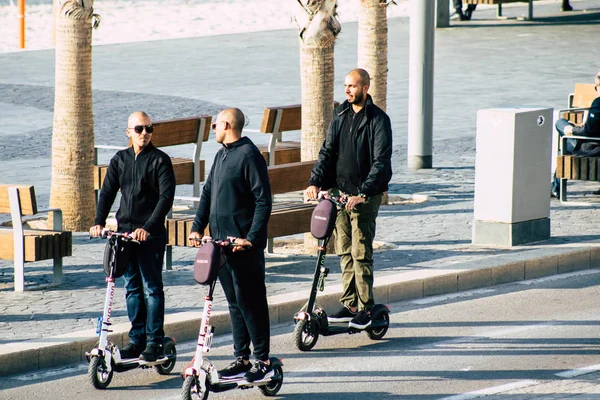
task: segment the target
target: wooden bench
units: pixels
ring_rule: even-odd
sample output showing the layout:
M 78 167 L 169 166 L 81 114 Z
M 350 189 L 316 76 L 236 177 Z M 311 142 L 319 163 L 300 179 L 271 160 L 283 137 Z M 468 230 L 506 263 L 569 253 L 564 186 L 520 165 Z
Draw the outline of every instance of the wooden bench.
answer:
M 533 19 L 533 0 L 464 0 L 463 3 L 466 4 L 480 4 L 493 5 L 497 5 L 497 18 L 506 18 L 502 14 L 502 4 L 507 3 L 512 3 L 521 2 L 528 3 L 528 18 L 529 20 Z
M 257 132 L 271 134 L 270 140 L 268 145 L 259 145 L 258 147 L 267 162 L 267 165 L 277 165 L 300 162 L 301 160 L 301 143 L 298 141 L 282 141 L 282 132 L 298 131 L 301 130 L 301 105 L 287 105 L 289 106 L 268 107 L 264 109 L 260 130 L 245 129 L 244 132 Z M 339 102 L 334 102 L 334 107 L 339 106 Z
M 172 158 L 173 167 L 175 172 L 176 180 L 177 185 L 184 184 L 189 184 L 193 185 L 193 196 L 199 197 L 200 193 L 200 182 L 204 181 L 205 177 L 205 160 L 200 160 L 200 156 L 203 142 L 208 141 L 212 117 L 210 116 L 195 117 L 153 122 L 154 130 L 151 141 L 154 145 L 162 150 L 166 147 L 180 145 L 193 144 L 192 158 Z M 95 150 L 94 187 L 96 191 L 100 190 L 108 168 L 108 164 L 98 165 L 98 149 L 111 150 L 120 150 L 124 147 L 96 145 Z
M 561 138 L 557 131 L 556 136 L 560 153 L 556 159 L 556 177 L 560 179 L 560 201 L 567 202 L 567 180 L 600 181 L 600 157 L 588 157 L 565 154 L 566 140 L 570 139 L 583 140 L 591 140 L 600 141 L 600 138 L 591 138 L 583 136 L 566 136 Z M 595 89 L 595 84 L 589 84 L 577 83 L 573 93 L 569 94 L 567 103 L 568 107 L 565 109 L 558 110 L 558 116 L 576 124 L 582 124 L 586 119 L 592 102 L 597 98 L 599 94 Z
M 268 227 L 268 239 L 310 231 L 310 220 L 315 204 L 308 204 L 299 199 L 298 201 L 274 201 Z M 304 190 L 307 187 L 314 161 L 291 163 L 267 167 L 273 196 L 274 195 Z M 170 218 L 166 220 L 168 246 L 191 246 L 188 239 L 194 219 L 194 215 Z M 171 266 L 171 258 L 166 256 L 168 270 Z M 204 234 L 209 234 L 207 228 Z M 171 251 L 168 247 L 167 252 Z
M 70 231 L 62 231 L 62 210 L 55 209 L 38 210 L 33 186 L 0 185 L 0 214 L 11 214 L 12 227 L 0 227 L 0 259 L 14 260 L 14 290 L 20 292 L 24 291 L 24 263 L 46 260 L 53 260 L 53 280 L 52 285 L 57 285 L 61 283 L 63 275 L 61 258 L 72 255 L 72 235 Z M 35 216 L 44 213 L 52 213 L 53 230 L 29 229 L 24 228 L 23 216 Z

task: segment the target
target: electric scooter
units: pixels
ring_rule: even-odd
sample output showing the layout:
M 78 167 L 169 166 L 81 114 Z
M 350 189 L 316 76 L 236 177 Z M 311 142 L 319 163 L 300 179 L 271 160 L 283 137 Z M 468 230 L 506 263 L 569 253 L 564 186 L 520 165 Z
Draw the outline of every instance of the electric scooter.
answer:
M 237 388 L 242 389 L 247 389 L 258 386 L 264 396 L 275 396 L 283 385 L 283 364 L 280 359 L 273 357 L 268 358 L 273 369 L 261 381 L 248 382 L 242 374 L 232 377 L 220 378 L 217 369 L 205 355 L 210 349 L 214 332 L 214 327 L 210 325 L 210 317 L 213 304 L 213 295 L 219 270 L 224 262 L 223 248 L 234 247 L 235 237 L 224 240 L 205 239 L 199 240 L 203 243 L 196 256 L 194 264 L 194 277 L 197 283 L 208 286 L 208 293 L 205 297 L 205 301 L 195 355 L 190 363 L 182 373 L 183 384 L 182 389 L 182 400 L 207 400 L 210 391 L 221 392 Z
M 115 279 L 123 275 L 127 262 L 127 246 L 135 243 L 139 244 L 139 241 L 134 240 L 126 233 L 119 233 L 104 229 L 101 236 L 108 239 L 107 245 L 104 256 L 104 262 L 107 286 L 103 316 L 98 318 L 96 333 L 99 337 L 99 341 L 96 347 L 85 354 L 88 361 L 88 377 L 91 384 L 97 389 L 106 389 L 112 380 L 113 372 L 122 372 L 137 368 L 149 368 L 154 367 L 157 373 L 161 375 L 168 375 L 174 368 L 176 361 L 176 352 L 175 341 L 167 336 L 163 339 L 164 356 L 156 361 L 148 361 L 137 358 L 127 359 L 122 358 L 118 346 L 107 339 L 112 325 L 110 318 L 112 312 L 115 283 Z
M 344 208 L 347 202 L 346 198 L 338 196 L 324 195 L 319 198 L 319 202 L 312 214 L 311 221 L 311 233 L 318 241 L 318 252 L 316 266 L 309 298 L 307 303 L 295 316 L 294 342 L 300 351 L 310 351 L 316 344 L 320 335 L 326 336 L 346 333 L 353 334 L 365 331 L 371 340 L 381 340 L 387 332 L 389 325 L 389 306 L 377 303 L 371 311 L 371 325 L 364 329 L 351 328 L 348 322 L 336 323 L 329 323 L 326 312 L 323 308 L 316 303 L 317 291 L 323 291 L 329 269 L 324 266 L 327 245 L 334 229 L 337 215 L 337 207 Z

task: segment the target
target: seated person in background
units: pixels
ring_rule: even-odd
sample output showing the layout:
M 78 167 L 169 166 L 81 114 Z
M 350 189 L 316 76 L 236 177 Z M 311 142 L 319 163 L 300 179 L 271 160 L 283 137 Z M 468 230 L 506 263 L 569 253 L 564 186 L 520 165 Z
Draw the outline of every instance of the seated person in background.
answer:
M 453 0 L 453 6 L 456 12 L 451 15 L 450 19 L 455 20 L 457 19 L 461 21 L 470 20 L 473 12 L 476 8 L 478 4 L 468 4 L 466 9 L 463 14 L 463 4 L 462 0 Z
M 599 97 L 595 98 L 590 107 L 587 119 L 582 125 L 576 125 L 563 118 L 559 119 L 556 123 L 556 128 L 561 138 L 564 136 L 586 136 L 600 138 L 600 70 L 595 77 L 595 89 Z M 600 141 L 591 141 L 572 139 L 568 139 L 566 145 L 565 154 L 571 154 L 581 156 L 600 156 Z M 558 197 L 559 195 L 559 183 L 557 178 L 555 177 L 552 183 L 552 195 Z M 594 193 L 600 195 L 600 191 Z
M 562 0 L 562 4 L 561 9 L 563 11 L 572 11 L 573 9 L 571 5 L 569 4 L 569 0 Z

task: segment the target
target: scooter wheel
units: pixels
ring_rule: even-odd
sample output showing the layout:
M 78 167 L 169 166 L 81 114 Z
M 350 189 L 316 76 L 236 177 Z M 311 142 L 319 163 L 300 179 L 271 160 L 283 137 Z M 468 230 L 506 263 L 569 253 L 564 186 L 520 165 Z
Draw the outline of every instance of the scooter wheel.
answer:
M 283 382 L 283 371 L 282 367 L 278 365 L 273 368 L 274 374 L 280 378 L 276 380 L 273 380 L 270 384 L 263 386 L 258 386 L 263 395 L 269 397 L 274 396 L 278 393 L 282 386 Z
M 367 334 L 370 339 L 375 340 L 380 340 L 384 337 L 387 332 L 389 325 L 389 314 L 386 312 L 382 312 L 372 320 L 379 323 L 377 324 L 385 323 L 382 325 L 377 327 L 371 328 L 367 328 Z
M 203 392 L 202 391 L 196 376 L 187 376 L 184 381 L 182 388 L 182 400 L 206 400 L 208 397 L 209 391 L 207 390 Z
M 156 372 L 161 375 L 168 375 L 173 369 L 176 363 L 176 356 L 177 354 L 174 340 L 169 339 L 164 341 L 164 351 L 165 355 L 169 357 L 169 361 L 162 364 L 156 365 L 155 368 Z
M 311 321 L 303 320 L 299 320 L 296 324 L 294 331 L 294 341 L 297 347 L 301 351 L 310 351 L 316 344 L 318 340 L 319 334 L 318 327 L 313 318 Z
M 88 376 L 89 380 L 93 386 L 97 389 L 106 389 L 109 385 L 112 379 L 113 374 L 112 370 L 109 372 L 105 364 L 104 358 L 96 356 L 92 356 L 90 360 L 88 367 Z

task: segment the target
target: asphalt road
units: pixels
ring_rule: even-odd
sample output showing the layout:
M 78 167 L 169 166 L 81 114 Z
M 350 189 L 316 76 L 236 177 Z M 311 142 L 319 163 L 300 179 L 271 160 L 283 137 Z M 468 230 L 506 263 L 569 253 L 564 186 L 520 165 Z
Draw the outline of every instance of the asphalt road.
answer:
M 292 323 L 273 327 L 273 355 L 283 358 L 285 374 L 284 383 L 279 399 L 441 399 L 450 397 L 457 400 L 482 397 L 476 393 L 491 393 L 494 399 L 565 398 L 577 395 L 577 380 L 571 370 L 591 366 L 589 372 L 600 371 L 600 338 L 597 305 L 600 294 L 600 270 L 595 269 L 473 291 L 392 304 L 391 327 L 383 341 L 371 341 L 365 334 L 321 337 L 312 352 L 300 353 L 291 342 Z M 0 382 L 0 399 L 147 399 L 179 399 L 182 382 L 179 373 L 191 359 L 195 343 L 187 342 L 178 345 L 179 361 L 171 375 L 163 377 L 150 370 L 136 370 L 115 375 L 107 391 L 94 390 L 87 381 L 85 364 L 10 377 Z M 215 337 L 210 359 L 219 367 L 230 362 L 231 341 L 228 336 Z M 210 399 L 264 398 L 257 389 L 246 391 L 237 390 L 209 395 Z M 506 394 L 536 392 L 559 393 L 570 389 L 570 394 L 539 397 L 533 394 L 519 396 Z

